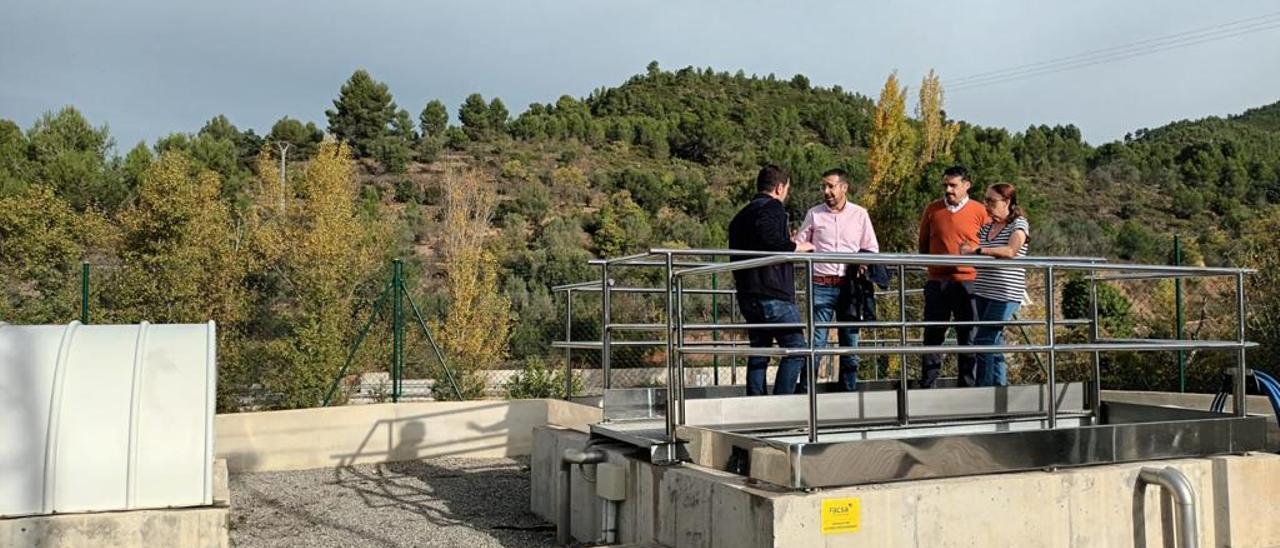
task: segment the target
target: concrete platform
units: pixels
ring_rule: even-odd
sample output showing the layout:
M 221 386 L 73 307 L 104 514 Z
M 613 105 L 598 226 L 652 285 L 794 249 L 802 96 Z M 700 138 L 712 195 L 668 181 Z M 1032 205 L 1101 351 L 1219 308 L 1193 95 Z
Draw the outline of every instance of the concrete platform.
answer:
M 219 459 L 214 464 L 214 505 L 204 507 L 70 514 L 60 514 L 0 519 L 0 546 L 7 547 L 76 548 L 109 547 L 114 548 L 188 547 L 195 548 L 224 548 L 229 546 L 228 513 L 230 499 L 226 461 Z
M 686 547 L 752 547 L 1017 546 L 1072 547 L 1173 545 L 1174 508 L 1157 487 L 1139 488 L 1137 475 L 1142 466 L 1173 466 L 1187 475 L 1198 497 L 1198 516 L 1201 546 L 1280 546 L 1280 523 L 1273 515 L 1280 502 L 1280 455 L 1264 454 L 1156 461 L 1069 469 L 880 484 L 805 492 L 774 490 L 735 475 L 689 465 L 659 467 L 628 455 L 630 448 L 606 448 L 609 463 L 624 465 L 629 477 L 626 496 L 619 509 L 619 542 Z M 531 467 L 531 511 L 554 523 L 561 495 L 555 474 L 564 448 L 583 448 L 589 437 L 579 432 L 546 426 L 535 429 Z M 577 541 L 597 540 L 602 506 L 591 483 L 576 468 L 571 477 L 572 534 Z M 856 509 L 841 530 L 824 531 L 824 506 Z

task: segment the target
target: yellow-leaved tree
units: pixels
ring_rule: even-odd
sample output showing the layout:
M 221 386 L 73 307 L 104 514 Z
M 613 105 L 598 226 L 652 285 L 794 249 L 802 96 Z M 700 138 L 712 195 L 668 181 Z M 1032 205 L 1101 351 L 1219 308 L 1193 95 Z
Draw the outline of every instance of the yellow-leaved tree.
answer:
M 132 202 L 119 216 L 119 236 L 115 242 L 119 266 L 106 272 L 107 282 L 102 284 L 103 320 L 119 322 L 196 323 L 213 320 L 218 323 L 219 358 L 233 360 L 247 311 L 248 295 L 244 284 L 245 264 L 227 206 L 219 200 L 220 180 L 215 173 L 199 167 L 183 152 L 171 151 L 164 154 L 143 173 Z
M 282 185 L 274 164 L 264 152 L 257 161 L 258 178 L 245 226 L 253 281 L 263 288 L 255 317 L 271 318 L 270 325 L 259 325 L 247 337 L 244 358 L 235 374 L 235 384 L 246 388 L 258 385 L 268 393 L 267 406 L 281 408 L 309 407 L 321 404 L 328 387 L 340 369 L 357 330 L 362 296 L 386 281 L 381 268 L 381 252 L 391 235 L 387 222 L 363 217 L 358 209 L 354 159 L 348 145 L 329 140 L 322 144 L 299 178 Z M 358 373 L 372 367 L 372 355 L 363 351 L 363 360 L 349 371 Z
M 501 364 L 505 360 L 512 319 L 510 302 L 498 286 L 498 261 L 488 250 L 487 244 L 493 236 L 491 224 L 496 202 L 492 184 L 477 173 L 452 171 L 444 177 L 444 207 L 438 251 L 444 263 L 448 301 L 446 316 L 437 328 L 441 345 L 455 373 L 463 399 L 481 397 L 486 384 L 485 371 Z M 443 379 L 437 379 L 435 397 L 441 399 L 451 399 L 455 397 Z
M 909 222 L 918 206 L 905 199 L 915 181 L 918 137 L 906 114 L 906 89 L 900 85 L 895 72 L 887 78 L 876 105 L 868 154 L 869 184 L 860 202 L 871 212 L 882 251 L 908 251 L 914 236 Z
M 12 323 L 63 323 L 78 314 L 78 274 L 81 261 L 91 249 L 104 243 L 112 228 L 102 217 L 91 210 L 80 214 L 50 186 L 36 184 L 0 198 L 0 283 L 4 289 L 0 293 L 0 321 Z
M 939 76 L 931 69 L 922 81 L 916 112 L 921 127 L 920 151 L 916 169 L 923 170 L 931 163 L 946 161 L 951 158 L 951 147 L 960 129 L 959 124 L 945 121 L 944 96 Z

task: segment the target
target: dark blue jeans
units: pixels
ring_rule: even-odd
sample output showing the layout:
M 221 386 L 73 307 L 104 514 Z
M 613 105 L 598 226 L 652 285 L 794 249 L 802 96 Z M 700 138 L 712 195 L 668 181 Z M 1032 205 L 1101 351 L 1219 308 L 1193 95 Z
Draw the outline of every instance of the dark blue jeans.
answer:
M 925 304 L 924 309 L 924 320 L 929 321 L 973 321 L 977 315 L 971 281 L 947 281 L 929 280 L 924 287 Z M 921 388 L 932 388 L 940 373 L 942 358 L 940 354 L 927 354 L 922 357 L 922 369 Z M 957 357 L 959 386 L 966 387 L 976 385 L 974 353 L 959 353 Z M 944 343 L 947 327 L 925 327 L 923 337 L 923 345 L 928 346 L 938 346 Z M 973 326 L 955 326 L 957 344 L 963 346 L 972 345 Z
M 740 308 L 747 323 L 799 323 L 801 319 L 795 303 L 783 300 L 741 294 L 738 298 Z M 772 347 L 775 339 L 780 347 L 789 348 L 802 348 L 806 346 L 802 329 L 798 328 L 781 328 L 777 329 L 748 329 L 749 346 L 759 348 Z M 797 386 L 799 373 L 806 360 L 801 356 L 789 356 L 781 359 L 774 383 L 774 394 L 793 394 Z M 769 361 L 769 356 L 750 356 L 747 363 L 747 392 L 749 396 L 766 394 L 766 374 Z
M 983 353 L 976 356 L 977 381 L 978 386 L 1007 386 L 1006 362 L 1003 353 Z M 1016 313 L 1020 306 L 1020 302 L 991 300 L 981 296 L 975 296 L 978 321 L 1007 321 Z M 1004 338 L 1004 326 L 978 326 L 974 338 L 974 345 L 1002 345 Z
M 838 321 L 854 321 L 842 310 L 837 310 L 840 296 L 840 287 L 814 283 L 814 323 L 829 322 L 834 318 Z M 857 373 L 860 357 L 856 355 L 840 355 L 839 360 L 839 387 L 845 391 L 855 391 L 857 387 Z M 859 334 L 858 328 L 836 328 L 838 343 L 841 348 L 851 348 L 858 346 Z M 815 328 L 814 343 L 815 348 L 828 347 L 829 329 Z M 807 370 L 802 366 L 797 391 L 807 392 Z M 830 358 L 820 358 L 819 365 L 825 360 Z

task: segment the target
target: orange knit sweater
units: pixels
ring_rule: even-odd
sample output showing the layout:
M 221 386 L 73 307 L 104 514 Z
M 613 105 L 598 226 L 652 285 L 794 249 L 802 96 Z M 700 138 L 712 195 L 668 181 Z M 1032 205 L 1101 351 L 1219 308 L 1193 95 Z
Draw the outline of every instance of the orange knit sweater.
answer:
M 979 228 L 990 221 L 986 208 L 971 198 L 959 211 L 953 213 L 948 210 L 943 200 L 939 199 L 927 205 L 922 216 L 919 235 L 919 243 L 922 251 L 931 254 L 960 254 L 960 243 L 966 242 L 976 245 L 978 241 L 977 236 Z M 973 267 L 959 266 L 932 266 L 927 269 L 930 280 L 970 281 L 975 279 L 976 273 Z

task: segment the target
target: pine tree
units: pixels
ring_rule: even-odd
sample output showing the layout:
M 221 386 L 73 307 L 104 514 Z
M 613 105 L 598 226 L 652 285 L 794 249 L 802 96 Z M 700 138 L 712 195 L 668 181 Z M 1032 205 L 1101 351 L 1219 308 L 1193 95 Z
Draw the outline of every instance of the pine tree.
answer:
M 489 133 L 493 119 L 490 114 L 488 106 L 480 93 L 473 93 L 466 98 L 459 109 L 459 120 L 468 138 L 474 141 L 484 139 Z
M 448 125 L 448 113 L 444 104 L 438 100 L 431 100 L 426 104 L 419 117 L 421 134 L 423 138 L 443 139 L 444 132 Z
M 357 156 L 364 157 L 372 156 L 378 142 L 388 134 L 398 109 L 386 84 L 376 81 L 364 69 L 355 71 L 348 81 L 341 87 L 339 97 L 333 101 L 334 108 L 326 111 L 329 124 L 329 132 L 352 146 Z

